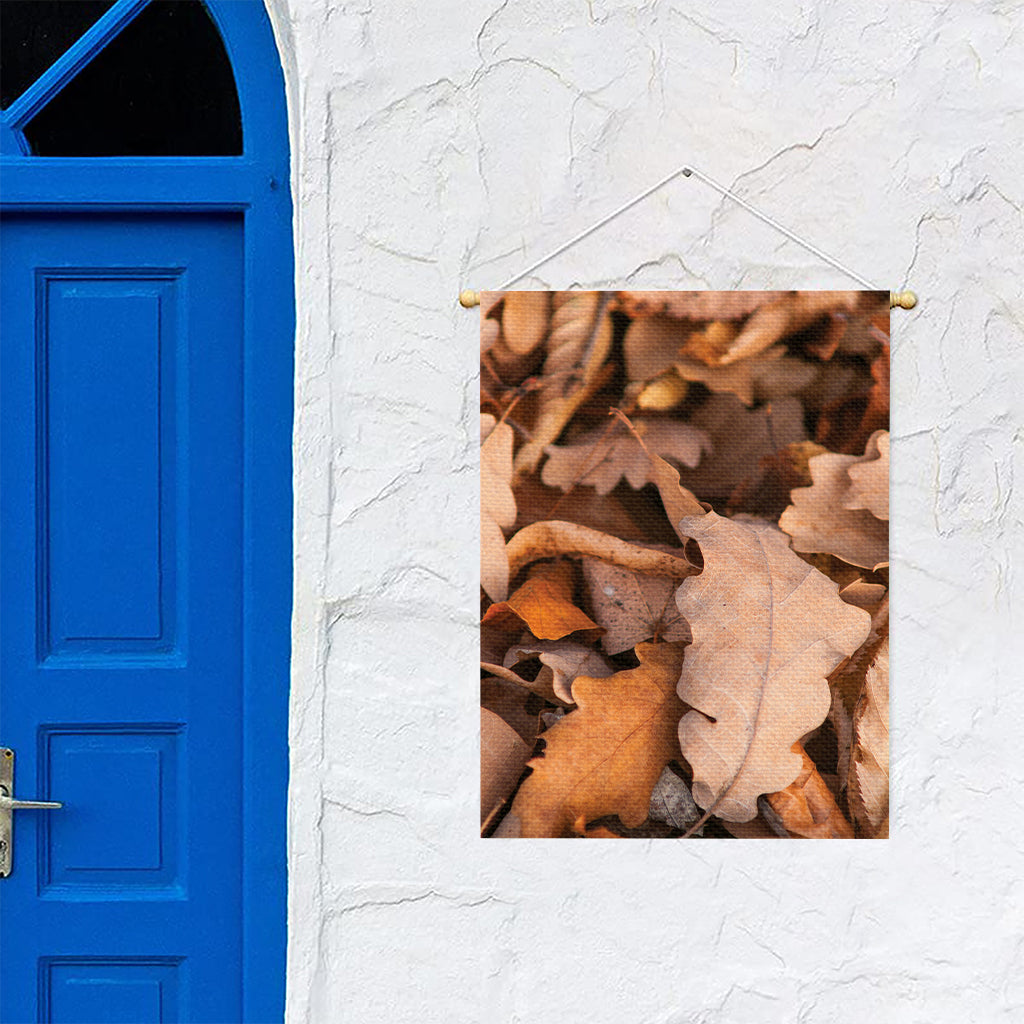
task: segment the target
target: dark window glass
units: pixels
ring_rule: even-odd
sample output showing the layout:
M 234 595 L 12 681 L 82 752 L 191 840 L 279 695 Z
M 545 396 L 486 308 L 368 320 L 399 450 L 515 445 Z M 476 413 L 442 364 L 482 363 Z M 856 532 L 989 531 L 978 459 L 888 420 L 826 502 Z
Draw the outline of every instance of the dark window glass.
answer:
M 195 0 L 154 0 L 26 126 L 25 133 L 34 154 L 49 156 L 237 155 L 242 153 L 241 115 L 231 65 L 218 32 L 203 4 Z
M 33 0 L 0 0 L 0 107 L 5 109 L 19 96 L 113 5 L 113 0 L 47 0 L 38 3 Z

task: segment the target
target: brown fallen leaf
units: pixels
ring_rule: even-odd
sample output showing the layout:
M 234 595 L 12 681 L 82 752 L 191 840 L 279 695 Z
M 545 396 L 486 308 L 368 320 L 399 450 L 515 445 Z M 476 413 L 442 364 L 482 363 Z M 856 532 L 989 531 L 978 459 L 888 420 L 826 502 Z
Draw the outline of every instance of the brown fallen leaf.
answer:
M 531 749 L 513 729 L 495 713 L 481 707 L 481 825 L 486 820 L 496 806 L 506 799 L 517 782 L 530 755 Z
M 810 459 L 809 466 L 813 482 L 810 488 L 795 488 L 791 493 L 792 504 L 782 513 L 779 526 L 791 536 L 794 549 L 802 552 L 831 554 L 854 566 L 875 570 L 888 564 L 888 522 L 863 507 L 850 507 L 870 502 L 888 515 L 888 434 L 880 432 L 869 439 L 866 455 L 856 456 L 828 453 Z M 849 472 L 856 466 L 865 467 L 855 484 Z
M 588 646 L 571 641 L 559 640 L 555 641 L 530 641 L 511 646 L 504 657 L 504 667 L 511 669 L 525 661 L 537 658 L 542 666 L 533 682 L 532 688 L 537 692 L 550 691 L 555 699 L 566 704 L 574 703 L 571 691 L 572 684 L 577 677 L 583 675 L 598 678 L 605 678 L 613 674 L 615 670 L 599 653 Z
M 481 354 L 490 351 L 497 342 L 500 336 L 501 329 L 500 324 L 497 320 L 489 319 L 481 319 L 480 342 Z
M 667 764 L 652 791 L 648 817 L 656 821 L 662 822 L 679 831 L 686 831 L 696 824 L 701 815 L 692 798 L 689 787 L 684 779 L 673 770 L 672 766 Z M 704 831 L 701 826 L 694 834 L 700 835 Z
M 715 320 L 738 319 L 746 316 L 763 305 L 789 293 L 764 291 L 624 291 L 616 293 L 618 307 L 637 319 L 663 313 L 670 317 L 692 320 Z
M 590 609 L 595 619 L 605 630 L 601 640 L 602 646 L 609 655 L 618 654 L 648 640 L 689 643 L 691 638 L 689 626 L 679 613 L 674 600 L 675 580 L 638 573 L 597 559 L 583 558 L 583 568 Z
M 742 329 L 736 322 L 717 320 L 710 322 L 689 336 L 681 353 L 684 357 L 698 360 L 708 365 L 719 365 Z
M 783 344 L 755 352 L 739 361 L 727 357 L 738 339 L 735 325 L 716 321 L 701 327 L 662 315 L 632 321 L 622 342 L 627 375 L 632 382 L 652 381 L 671 368 L 683 380 L 700 382 L 715 392 L 736 394 L 748 407 L 756 400 L 770 400 L 794 393 L 807 386 L 819 374 L 816 365 L 789 355 Z
M 493 601 L 503 600 L 508 592 L 509 570 L 505 538 L 502 530 L 513 528 L 516 518 L 516 501 L 509 483 L 512 475 L 512 453 L 514 437 L 512 428 L 505 423 L 496 423 L 494 416 L 486 414 L 480 416 L 481 439 L 481 586 Z
M 732 492 L 728 500 L 727 509 L 728 513 L 743 512 L 777 521 L 779 515 L 790 504 L 790 494 L 793 488 L 807 486 L 812 483 L 807 461 L 812 457 L 822 453 L 826 450 L 812 441 L 790 443 L 777 451 L 763 457 L 760 461 L 761 474 L 752 476 Z
M 888 635 L 889 607 L 888 597 L 884 595 L 876 607 L 871 610 L 871 630 L 863 645 L 847 662 L 840 665 L 829 677 L 832 696 L 829 717 L 838 741 L 837 773 L 843 788 L 847 785 L 850 768 L 850 757 L 854 742 L 853 721 L 857 705 L 864 688 L 866 673 Z
M 481 706 L 496 714 L 515 730 L 532 751 L 539 731 L 537 710 L 531 711 L 528 705 L 539 700 L 520 684 L 500 677 L 486 676 L 481 679 Z
M 638 384 L 654 380 L 666 371 L 671 370 L 675 361 L 682 355 L 683 348 L 699 328 L 694 324 L 661 315 L 631 321 L 623 340 L 623 351 L 626 373 L 629 380 Z
M 516 533 L 509 541 L 507 553 L 511 573 L 513 577 L 526 565 L 539 559 L 568 555 L 580 557 L 589 556 L 652 575 L 680 579 L 700 570 L 698 566 L 689 561 L 683 549 L 675 554 L 626 542 L 616 537 L 573 523 L 556 520 L 549 520 L 531 524 Z
M 852 582 L 840 588 L 840 596 L 845 602 L 872 612 L 876 609 L 879 603 L 885 596 L 887 589 L 884 585 L 870 582 L 859 577 Z
M 862 296 L 861 308 L 854 314 L 841 311 L 831 311 L 827 320 L 823 321 L 820 334 L 805 341 L 805 349 L 824 361 L 831 359 L 837 352 L 870 360 L 877 355 L 882 345 L 888 341 L 889 319 L 889 308 L 881 309 L 877 315 L 870 315 L 870 309 L 864 305 Z
M 854 839 L 853 829 L 842 813 L 827 785 L 801 744 L 797 741 L 791 750 L 802 759 L 802 766 L 795 781 L 784 790 L 767 795 L 767 801 L 779 816 L 788 833 L 804 838 L 845 839 Z
M 613 331 L 609 310 L 610 294 L 598 292 L 559 292 L 552 295 L 553 314 L 546 344 L 547 354 L 541 375 L 543 386 L 539 396 L 539 411 L 530 439 L 517 454 L 513 468 L 518 476 L 536 468 L 547 446 L 553 442 L 579 407 L 601 384 L 601 371 L 611 347 Z M 504 301 L 508 305 L 509 293 Z
M 851 464 L 848 470 L 850 485 L 843 506 L 850 510 L 865 509 L 880 519 L 889 520 L 889 435 L 887 431 L 881 430 L 873 433 L 867 441 L 863 458 Z
M 546 745 L 543 756 L 530 759 L 531 774 L 525 779 L 514 799 L 510 813 L 523 837 L 554 837 L 585 834 L 587 822 L 615 813 L 626 827 L 637 827 L 647 819 L 651 793 L 665 765 L 677 755 L 676 724 L 683 709 L 674 690 L 685 648 L 678 644 L 641 644 L 635 649 L 640 667 L 620 672 L 606 679 L 578 676 L 571 690 L 579 710 L 565 716 L 544 734 Z
M 676 372 L 685 380 L 699 382 L 714 392 L 735 394 L 748 407 L 759 401 L 773 400 L 795 393 L 808 385 L 817 375 L 818 369 L 807 361 L 787 355 L 785 347 L 780 345 L 738 361 L 710 365 L 696 358 L 680 357 L 673 362 Z
M 722 825 L 734 838 L 743 839 L 774 839 L 787 838 L 782 828 L 775 829 L 768 823 L 763 815 L 760 815 L 748 822 L 736 822 L 723 820 Z
M 722 359 L 723 364 L 734 363 L 762 353 L 782 339 L 807 328 L 830 313 L 839 312 L 851 313 L 862 303 L 864 293 L 859 291 L 799 291 L 780 294 L 773 302 L 762 304 L 747 321 Z
M 482 291 L 480 294 L 480 316 L 482 320 L 489 318 L 496 308 L 502 301 L 507 293 L 503 291 Z
M 685 517 L 702 515 L 705 510 L 694 494 L 681 484 L 679 471 L 651 450 L 626 415 L 617 409 L 612 409 L 612 413 L 625 425 L 649 462 L 649 479 L 657 488 L 667 517 L 673 529 L 685 546 L 690 538 L 680 528 L 680 521 Z M 694 562 L 695 568 L 699 571 L 702 563 Z
M 848 798 L 851 811 L 861 833 L 866 837 L 879 838 L 888 835 L 889 799 L 889 648 L 887 636 L 865 674 L 865 683 L 854 713 L 853 728 L 855 740 L 851 754 L 848 781 Z
M 750 411 L 733 395 L 712 395 L 692 416 L 691 423 L 707 432 L 711 438 L 711 452 L 696 469 L 682 468 L 679 477 L 684 486 L 707 500 L 728 500 L 738 486 L 743 485 L 751 489 L 756 488 L 765 473 L 762 459 L 791 443 L 803 441 L 806 437 L 801 404 L 795 397 L 787 397 Z
M 874 431 L 888 428 L 890 409 L 890 347 L 887 341 L 878 356 L 871 362 L 870 371 L 873 383 L 869 391 L 867 403 L 858 432 L 854 439 L 853 450 L 860 450 L 861 446 Z M 886 319 L 886 336 L 888 333 L 888 320 Z
M 757 816 L 757 796 L 785 789 L 797 777 L 802 761 L 791 750 L 795 742 L 821 724 L 830 709 L 830 691 L 825 677 L 869 635 L 870 615 L 841 601 L 834 583 L 794 554 L 784 533 L 768 523 L 726 520 L 713 513 L 688 519 L 682 527 L 699 543 L 704 559 L 703 574 L 682 581 L 675 598 L 694 635 L 679 681 L 678 696 L 693 708 L 679 722 L 679 745 L 694 774 L 694 798 L 700 807 L 725 819 L 746 822 Z
M 577 488 L 567 491 L 549 487 L 542 483 L 539 472 L 520 477 L 515 490 L 518 513 L 515 530 L 519 530 L 538 521 L 550 520 L 557 517 L 627 540 L 656 540 L 662 536 L 652 536 L 649 510 L 645 502 L 637 501 L 628 506 L 624 500 L 608 501 L 598 495 L 593 488 Z
M 549 326 L 551 297 L 548 291 L 511 291 L 505 293 L 501 322 L 502 334 L 507 345 L 516 355 L 524 355 L 531 352 L 541 344 L 545 337 Z
M 608 495 L 624 476 L 633 489 L 640 489 L 652 480 L 649 462 L 643 450 L 632 437 L 619 427 L 617 431 L 598 428 L 568 446 L 547 446 L 548 458 L 542 469 L 542 480 L 546 485 L 568 490 L 577 485 L 593 486 L 599 495 Z M 703 431 L 688 424 L 668 419 L 653 419 L 638 417 L 632 423 L 650 451 L 692 468 L 697 466 L 703 452 L 711 449 L 710 437 Z
M 574 603 L 575 575 L 572 567 L 564 561 L 552 563 L 543 563 L 533 566 L 527 579 L 506 601 L 493 604 L 482 617 L 482 623 L 504 626 L 511 616 L 518 617 L 538 639 L 557 640 L 577 631 L 588 630 L 600 630 L 599 626 Z

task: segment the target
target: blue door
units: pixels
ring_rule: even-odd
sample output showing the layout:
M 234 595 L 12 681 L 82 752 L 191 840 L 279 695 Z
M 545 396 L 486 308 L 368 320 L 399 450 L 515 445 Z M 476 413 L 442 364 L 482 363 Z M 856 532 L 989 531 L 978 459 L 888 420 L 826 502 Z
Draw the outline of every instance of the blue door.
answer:
M 282 96 L 261 94 L 244 73 L 266 65 L 274 46 L 260 4 L 189 2 L 159 12 L 201 7 L 231 53 L 246 150 L 226 157 L 64 156 L 61 116 L 33 131 L 34 120 L 76 77 L 65 70 L 4 111 L 8 150 L 0 180 L 0 796 L 0 1019 L 5 1023 L 271 1022 L 283 1018 L 286 740 L 290 598 L 291 266 Z M 144 0 L 118 0 L 69 52 L 82 69 L 144 15 Z M 12 798 L 62 806 L 14 809 Z

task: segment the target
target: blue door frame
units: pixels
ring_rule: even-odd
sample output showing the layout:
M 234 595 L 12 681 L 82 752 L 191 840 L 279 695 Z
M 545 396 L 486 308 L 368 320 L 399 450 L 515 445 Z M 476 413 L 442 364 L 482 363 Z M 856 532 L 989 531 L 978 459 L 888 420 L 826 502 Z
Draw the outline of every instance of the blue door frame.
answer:
M 258 1024 L 283 1019 L 286 930 L 286 856 L 287 726 L 292 584 L 292 451 L 294 302 L 288 136 L 283 73 L 269 20 L 260 0 L 206 0 L 207 7 L 222 36 L 235 74 L 243 125 L 244 153 L 239 157 L 68 158 L 25 155 L 18 131 L 117 31 L 145 6 L 146 0 L 120 0 L 84 37 L 4 113 L 5 152 L 0 162 L 0 205 L 23 224 L 34 215 L 107 215 L 128 218 L 140 214 L 228 217 L 241 224 L 242 273 L 241 490 L 241 778 L 242 1021 Z M 17 942 L 18 921 L 0 917 L 0 939 Z M 35 778 L 20 776 L 20 796 L 34 796 Z M 22 811 L 16 827 L 31 828 L 32 824 Z M 140 958 L 139 971 L 161 969 Z M 12 879 L 0 880 L 0 909 L 5 887 Z

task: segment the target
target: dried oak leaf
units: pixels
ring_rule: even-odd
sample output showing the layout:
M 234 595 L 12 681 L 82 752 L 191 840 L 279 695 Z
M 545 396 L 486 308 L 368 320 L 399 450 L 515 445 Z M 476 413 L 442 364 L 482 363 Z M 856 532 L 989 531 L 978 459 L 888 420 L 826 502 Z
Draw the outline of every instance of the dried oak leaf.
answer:
M 537 699 L 523 685 L 502 677 L 486 676 L 481 679 L 480 688 L 481 706 L 497 715 L 516 731 L 524 742 L 532 749 L 538 734 L 538 715 L 535 708 L 531 713 L 528 705 Z
M 500 601 L 506 598 L 509 578 L 509 564 L 503 530 L 513 528 L 516 518 L 516 501 L 510 485 L 512 469 L 513 430 L 507 423 L 496 423 L 494 416 L 483 414 L 480 418 L 481 439 L 481 585 L 492 601 Z
M 802 758 L 802 766 L 797 777 L 791 785 L 784 790 L 767 795 L 767 800 L 789 833 L 804 838 L 832 838 L 849 839 L 854 838 L 853 829 L 842 813 L 826 783 L 799 741 L 793 745 L 792 752 Z
M 828 453 L 810 459 L 809 466 L 813 482 L 810 488 L 795 488 L 791 493 L 792 504 L 782 513 L 779 526 L 791 535 L 794 549 L 801 552 L 831 554 L 851 565 L 874 570 L 888 564 L 888 490 L 889 456 L 887 432 L 877 432 L 869 438 L 864 456 L 856 456 Z M 881 518 L 868 509 L 869 504 L 887 517 Z
M 531 749 L 514 729 L 495 713 L 481 707 L 481 825 L 487 819 L 495 807 L 507 797 L 517 782 L 530 755 Z
M 550 520 L 556 509 L 561 519 L 625 539 L 660 539 L 649 535 L 652 529 L 649 519 L 649 509 L 641 494 L 628 508 L 624 501 L 608 501 L 591 488 L 578 488 L 565 492 L 542 483 L 540 472 L 522 476 L 517 482 L 515 491 L 518 509 L 516 529 L 521 529 L 539 521 Z
M 747 406 L 753 406 L 755 402 L 777 399 L 795 393 L 809 384 L 817 376 L 818 369 L 807 361 L 787 355 L 785 347 L 780 345 L 733 362 L 709 365 L 699 359 L 683 357 L 674 360 L 675 371 L 684 379 L 701 383 L 714 392 L 735 394 Z
M 589 556 L 652 575 L 680 579 L 699 571 L 699 566 L 688 559 L 685 550 L 670 551 L 626 542 L 617 537 L 573 523 L 559 520 L 548 520 L 534 523 L 518 531 L 510 540 L 507 551 L 510 571 L 513 575 L 526 565 L 539 559 L 561 556 Z M 673 474 L 678 487 L 678 473 L 660 459 L 667 472 Z M 666 494 L 662 491 L 663 502 Z
M 812 483 L 808 464 L 809 458 L 824 453 L 825 449 L 809 440 L 786 445 L 777 451 L 763 457 L 759 462 L 762 472 L 751 477 L 732 492 L 727 505 L 730 514 L 737 511 L 748 513 L 776 521 L 790 502 L 790 491 L 796 487 L 808 486 Z
M 531 641 L 513 645 L 505 655 L 503 667 L 511 669 L 525 661 L 538 659 L 542 667 L 530 686 L 536 692 L 550 691 L 555 700 L 568 704 L 574 703 L 571 691 L 572 684 L 577 677 L 583 675 L 599 678 L 606 678 L 614 673 L 614 669 L 594 648 L 572 641 L 558 640 L 554 641 Z
M 598 292 L 558 292 L 551 295 L 553 311 L 546 343 L 547 354 L 541 374 L 542 387 L 538 399 L 539 407 L 531 438 L 518 452 L 513 466 L 517 475 L 534 470 L 543 456 L 546 447 L 555 440 L 580 406 L 600 386 L 602 369 L 612 344 L 613 329 L 609 311 L 610 295 Z M 505 301 L 506 306 L 512 293 L 507 293 Z
M 480 315 L 482 319 L 487 319 L 502 301 L 507 293 L 503 291 L 482 291 L 480 294 Z
M 693 801 L 688 784 L 670 766 L 666 766 L 652 791 L 649 812 L 649 816 L 652 820 L 662 822 L 679 831 L 685 831 L 696 824 L 701 815 Z M 694 833 L 700 835 L 704 831 L 702 826 Z
M 498 341 L 501 331 L 500 323 L 496 320 L 492 319 L 482 319 L 480 327 L 480 345 L 481 355 L 491 350 Z
M 887 341 L 878 356 L 871 362 L 870 371 L 873 383 L 869 391 L 867 403 L 858 432 L 857 441 L 863 440 L 876 430 L 886 428 L 889 422 L 890 406 L 890 347 Z M 855 446 L 859 449 L 859 443 Z
M 618 307 L 631 316 L 642 318 L 662 313 L 669 317 L 691 320 L 718 320 L 739 319 L 746 316 L 763 305 L 787 293 L 754 291 L 619 291 L 616 296 Z
M 850 660 L 838 668 L 830 677 L 832 699 L 829 717 L 838 740 L 838 757 L 837 772 L 844 789 L 847 784 L 850 771 L 850 759 L 854 741 L 854 717 L 859 699 L 864 689 L 866 672 L 874 660 L 882 644 L 888 637 L 889 603 L 887 596 L 883 596 L 877 606 L 869 610 L 871 614 L 871 630 L 866 641 Z
M 649 462 L 643 450 L 629 434 L 601 427 L 591 432 L 572 445 L 547 447 L 548 459 L 541 470 L 544 484 L 567 491 L 578 484 L 593 486 L 599 495 L 608 495 L 624 476 L 632 488 L 638 490 L 652 481 Z M 677 420 L 637 418 L 634 422 L 635 429 L 643 438 L 649 450 L 691 468 L 699 464 L 702 454 L 711 449 L 711 440 L 705 431 Z
M 890 438 L 887 431 L 877 431 L 868 438 L 863 458 L 851 464 L 848 470 L 850 485 L 843 507 L 851 510 L 864 509 L 872 513 L 876 518 L 889 520 L 889 488 Z
M 854 742 L 851 754 L 848 781 L 848 798 L 851 811 L 863 835 L 878 839 L 888 835 L 889 798 L 889 647 L 887 636 L 866 671 L 864 686 L 855 710 L 853 721 Z
M 728 499 L 737 487 L 756 488 L 764 475 L 762 460 L 777 450 L 806 438 L 801 403 L 795 397 L 787 397 L 757 409 L 747 409 L 734 395 L 714 395 L 690 417 L 692 425 L 706 431 L 711 436 L 711 451 L 696 469 L 682 468 L 679 478 L 685 486 L 704 500 Z
M 572 566 L 563 562 L 543 563 L 533 566 L 527 580 L 505 601 L 493 604 L 481 619 L 483 624 L 505 625 L 512 615 L 523 622 L 534 636 L 540 639 L 557 640 L 579 630 L 599 630 L 599 626 L 574 603 L 575 578 Z
M 840 588 L 840 596 L 845 602 L 872 612 L 876 609 L 887 593 L 887 588 L 882 584 L 869 582 L 859 576 L 851 582 Z
M 531 758 L 532 774 L 525 779 L 514 800 L 503 834 L 518 834 L 524 837 L 556 837 L 585 834 L 587 822 L 615 813 L 626 827 L 637 827 L 647 819 L 652 790 L 666 764 L 678 755 L 676 725 L 683 708 L 674 690 L 685 648 L 679 644 L 641 644 L 635 649 L 640 666 L 603 679 L 581 676 L 573 683 L 572 694 L 579 708 L 559 721 L 543 735 L 547 743 L 542 757 Z
M 594 558 L 583 558 L 583 568 L 590 608 L 596 621 L 603 627 L 602 647 L 611 656 L 633 648 L 639 643 L 649 640 L 689 643 L 691 638 L 689 626 L 679 614 L 674 601 L 675 580 L 638 573 Z
M 725 365 L 750 358 L 768 350 L 780 340 L 807 328 L 830 313 L 842 312 L 851 313 L 862 303 L 863 293 L 859 291 L 796 291 L 777 294 L 772 301 L 761 305 L 746 322 L 721 360 Z
M 547 332 L 550 319 L 550 293 L 546 291 L 513 291 L 505 293 L 501 320 L 502 334 L 507 345 L 516 355 L 524 355 L 533 351 L 544 339 Z
M 670 369 L 680 380 L 700 382 L 714 392 L 735 394 L 749 407 L 756 400 L 770 400 L 794 393 L 807 386 L 819 372 L 817 366 L 802 359 L 789 356 L 784 345 L 779 345 L 740 361 L 726 364 L 725 359 L 736 333 L 735 326 L 716 321 L 699 328 L 692 324 L 662 316 L 633 320 L 622 343 L 628 380 L 635 382 L 657 381 Z
M 685 520 L 681 528 L 699 543 L 705 562 L 702 574 L 683 581 L 676 593 L 677 606 L 689 622 L 694 637 L 679 680 L 678 696 L 692 708 L 678 724 L 681 750 L 694 772 L 694 799 L 703 809 L 731 821 L 749 821 L 757 815 L 757 796 L 787 788 L 799 774 L 801 759 L 791 751 L 794 743 L 821 724 L 830 709 L 830 691 L 825 677 L 862 644 L 870 629 L 870 615 L 841 601 L 836 584 L 798 557 L 789 547 L 787 536 L 769 523 L 726 520 L 711 512 Z
M 659 315 L 632 321 L 626 331 L 623 341 L 623 352 L 627 378 L 633 382 L 646 382 L 671 369 L 675 360 L 681 356 L 684 345 L 696 330 L 695 325 Z

